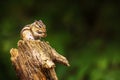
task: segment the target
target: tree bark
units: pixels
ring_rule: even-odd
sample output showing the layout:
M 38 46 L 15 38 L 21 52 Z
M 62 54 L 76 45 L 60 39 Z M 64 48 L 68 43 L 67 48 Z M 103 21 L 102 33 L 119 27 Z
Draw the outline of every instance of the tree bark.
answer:
M 56 52 L 55 49 L 54 49 L 50 46 L 48 42 L 43 41 L 39 40 L 19 40 L 18 43 L 18 49 L 13 48 L 10 50 L 11 56 L 11 60 L 14 67 L 17 75 L 20 80 L 58 80 L 56 73 L 54 69 L 55 67 L 55 63 L 53 62 L 58 62 L 63 64 L 69 66 L 69 64 L 66 58 Z

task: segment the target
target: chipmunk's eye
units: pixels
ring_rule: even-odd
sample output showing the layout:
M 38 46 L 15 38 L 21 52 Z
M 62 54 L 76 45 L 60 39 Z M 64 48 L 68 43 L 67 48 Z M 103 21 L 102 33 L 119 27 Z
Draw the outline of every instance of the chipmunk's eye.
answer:
M 43 32 L 39 30 L 37 30 L 38 35 L 39 34 L 42 34 Z
M 38 30 L 37 33 L 42 34 L 42 32 Z

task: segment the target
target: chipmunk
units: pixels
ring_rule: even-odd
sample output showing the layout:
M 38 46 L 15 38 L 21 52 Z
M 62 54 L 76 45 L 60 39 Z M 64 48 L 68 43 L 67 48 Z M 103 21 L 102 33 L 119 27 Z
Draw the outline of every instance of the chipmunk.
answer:
M 40 20 L 39 21 L 35 21 L 34 23 L 27 25 L 21 30 L 21 38 L 24 40 L 38 40 L 39 39 L 47 36 L 46 31 L 46 27 L 44 23 Z

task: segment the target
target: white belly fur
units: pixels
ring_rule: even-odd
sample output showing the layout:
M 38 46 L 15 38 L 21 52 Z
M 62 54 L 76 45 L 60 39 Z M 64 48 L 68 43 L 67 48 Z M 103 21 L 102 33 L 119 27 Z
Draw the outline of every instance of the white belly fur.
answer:
M 22 36 L 23 40 L 34 40 L 34 38 L 32 34 L 29 30 L 26 30 L 22 32 Z

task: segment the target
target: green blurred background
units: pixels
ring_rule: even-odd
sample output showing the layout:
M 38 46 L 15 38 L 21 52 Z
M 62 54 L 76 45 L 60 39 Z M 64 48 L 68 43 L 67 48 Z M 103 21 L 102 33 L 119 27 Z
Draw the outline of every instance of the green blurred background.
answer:
M 56 71 L 59 78 L 59 80 L 120 80 L 120 37 L 119 39 L 120 31 L 120 2 L 116 0 L 61 0 L 43 0 L 39 1 L 35 0 L 2 0 L 4 1 L 0 1 L 0 80 L 17 80 L 15 72 L 11 64 L 9 51 L 12 47 L 16 48 L 17 46 L 17 42 L 20 38 L 20 31 L 23 27 L 24 26 L 33 22 L 40 19 L 46 24 L 47 28 L 47 33 L 48 35 L 46 39 L 51 45 L 53 47 L 61 54 L 67 57 L 69 61 L 71 66 L 67 67 L 57 63 L 56 66 Z

